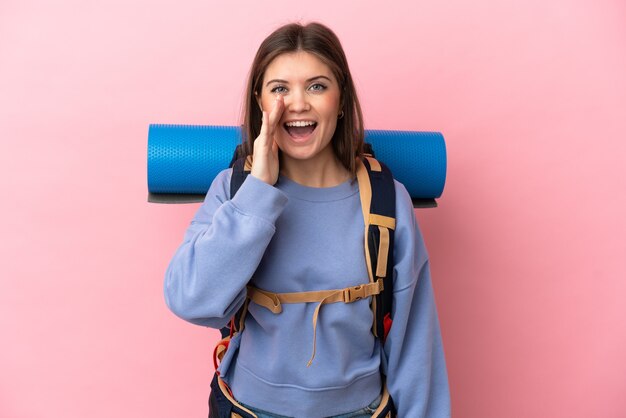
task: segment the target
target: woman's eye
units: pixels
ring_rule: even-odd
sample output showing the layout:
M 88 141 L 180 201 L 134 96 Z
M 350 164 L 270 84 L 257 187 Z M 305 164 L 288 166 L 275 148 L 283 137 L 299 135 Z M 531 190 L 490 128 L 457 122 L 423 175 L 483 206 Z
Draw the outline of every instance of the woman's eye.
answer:
M 310 89 L 314 91 L 322 91 L 326 89 L 326 86 L 322 84 L 318 83 L 311 85 Z
M 270 91 L 273 93 L 284 93 L 286 90 L 287 89 L 283 86 L 276 86 Z

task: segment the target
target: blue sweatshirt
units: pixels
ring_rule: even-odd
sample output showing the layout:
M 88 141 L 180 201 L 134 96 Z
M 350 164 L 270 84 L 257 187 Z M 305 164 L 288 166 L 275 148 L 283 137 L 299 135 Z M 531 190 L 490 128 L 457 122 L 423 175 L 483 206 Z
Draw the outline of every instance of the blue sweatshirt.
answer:
M 450 400 L 445 360 L 430 275 L 428 257 L 408 193 L 402 184 L 396 182 L 396 223 L 394 251 L 393 325 L 383 348 L 371 331 L 373 317 L 369 298 L 348 304 L 338 303 L 322 305 L 317 326 L 316 354 L 311 366 L 306 367 L 314 345 L 312 319 L 317 303 L 283 304 L 283 313 L 275 314 L 262 306 L 250 303 L 244 331 L 233 339 L 218 369 L 238 400 L 259 409 L 283 415 L 312 418 L 336 415 L 365 407 L 381 392 L 380 367 L 386 372 L 388 388 L 401 418 L 446 417 L 450 416 Z M 195 324 L 217 328 L 225 326 L 246 300 L 246 284 L 276 293 L 337 289 L 368 283 L 363 241 L 364 227 L 357 182 L 353 179 L 331 188 L 314 188 L 303 186 L 281 176 L 274 187 L 249 175 L 233 199 L 229 201 L 230 169 L 220 173 L 214 181 L 167 269 L 164 288 L 166 303 L 176 315 Z

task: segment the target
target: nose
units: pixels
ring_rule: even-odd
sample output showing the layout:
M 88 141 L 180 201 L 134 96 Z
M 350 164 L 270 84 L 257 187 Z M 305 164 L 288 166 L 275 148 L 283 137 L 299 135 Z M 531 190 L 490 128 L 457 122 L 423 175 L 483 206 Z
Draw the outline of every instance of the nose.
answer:
M 285 108 L 290 111 L 298 113 L 310 110 L 310 106 L 307 95 L 305 92 L 300 89 L 295 89 L 285 97 Z

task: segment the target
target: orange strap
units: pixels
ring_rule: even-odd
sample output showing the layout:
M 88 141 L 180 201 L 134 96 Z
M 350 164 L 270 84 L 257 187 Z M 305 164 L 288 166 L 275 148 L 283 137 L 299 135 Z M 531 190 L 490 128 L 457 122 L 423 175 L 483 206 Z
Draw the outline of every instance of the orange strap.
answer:
M 377 280 L 376 282 L 340 289 L 304 292 L 282 293 L 277 293 L 271 292 L 257 288 L 251 285 L 247 286 L 247 295 L 250 300 L 255 303 L 266 308 L 276 314 L 282 313 L 282 304 L 321 302 L 324 304 L 341 302 L 346 303 L 351 303 L 370 296 L 376 295 L 382 292 L 383 288 L 383 280 Z
M 311 365 L 316 353 L 316 337 L 317 321 L 320 309 L 323 304 L 335 303 L 339 302 L 350 303 L 372 296 L 379 294 L 384 290 L 383 279 L 378 279 L 376 282 L 340 289 L 307 292 L 277 293 L 262 290 L 250 285 L 247 287 L 249 300 L 268 309 L 275 314 L 282 313 L 282 303 L 304 303 L 319 302 L 312 317 L 313 333 L 313 350 L 312 355 L 307 364 L 307 368 Z

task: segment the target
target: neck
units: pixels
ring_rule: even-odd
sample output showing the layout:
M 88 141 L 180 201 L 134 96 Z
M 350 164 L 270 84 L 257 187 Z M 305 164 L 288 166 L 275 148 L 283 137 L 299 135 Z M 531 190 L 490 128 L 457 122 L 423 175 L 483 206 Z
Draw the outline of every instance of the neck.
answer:
M 306 160 L 299 160 L 291 158 L 284 154 L 282 154 L 280 162 L 280 170 L 281 174 L 293 181 L 304 186 L 321 188 L 326 187 L 334 187 L 346 181 L 352 177 L 351 173 L 344 167 L 335 155 L 331 148 L 330 153 L 326 155 L 319 154 L 314 158 Z

